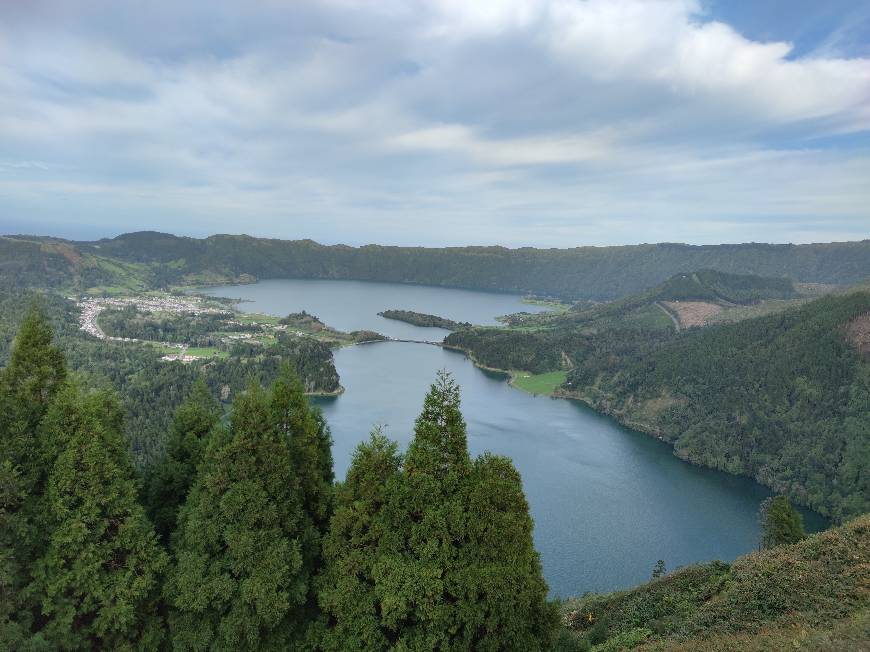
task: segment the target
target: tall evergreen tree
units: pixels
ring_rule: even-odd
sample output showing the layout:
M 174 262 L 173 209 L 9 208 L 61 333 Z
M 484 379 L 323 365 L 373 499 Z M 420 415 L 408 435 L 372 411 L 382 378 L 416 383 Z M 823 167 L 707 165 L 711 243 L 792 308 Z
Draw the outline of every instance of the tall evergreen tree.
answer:
M 0 649 L 11 650 L 21 648 L 29 633 L 30 616 L 22 610 L 21 590 L 28 580 L 28 568 L 17 554 L 17 545 L 28 533 L 27 524 L 19 510 L 27 494 L 23 490 L 19 470 L 8 459 L 0 461 Z
M 169 605 L 172 643 L 178 649 L 282 650 L 306 645 L 309 623 L 303 615 L 311 593 L 305 554 L 307 518 L 303 510 L 302 483 L 291 453 L 294 447 L 282 422 L 275 422 L 275 408 L 283 404 L 280 390 L 271 396 L 255 384 L 235 400 L 227 436 L 212 439 L 189 497 L 179 516 L 179 529 L 173 545 L 177 561 L 164 590 Z
M 332 618 L 332 629 L 326 639 L 337 648 L 363 649 L 370 645 L 377 648 L 464 650 L 546 649 L 556 625 L 556 610 L 546 602 L 547 589 L 532 539 L 532 523 L 518 473 L 508 459 L 486 455 L 472 462 L 468 456 L 466 428 L 460 409 L 459 387 L 447 373 L 440 373 L 426 398 L 402 469 L 395 478 L 387 461 L 397 464 L 393 451 L 376 441 L 360 451 L 357 472 L 362 473 L 372 500 L 363 501 L 356 474 L 349 497 L 344 490 L 328 541 L 326 578 L 334 582 L 332 588 L 324 588 L 323 601 Z M 342 590 L 359 597 L 358 609 L 345 611 Z M 340 581 L 341 575 L 356 572 L 356 578 Z
M 8 366 L 0 372 L 0 503 L 0 527 L 0 629 L 0 643 L 18 636 L 27 636 L 35 605 L 28 603 L 25 589 L 34 562 L 45 549 L 43 530 L 47 508 L 44 496 L 47 471 L 52 460 L 46 457 L 40 434 L 40 424 L 51 401 L 66 377 L 66 368 L 63 354 L 52 342 L 53 334 L 51 326 L 41 304 L 34 302 L 22 322 L 14 342 Z
M 303 520 L 299 536 L 303 563 L 302 568 L 303 579 L 308 589 L 308 595 L 302 610 L 296 617 L 300 620 L 311 623 L 317 619 L 319 614 L 314 578 L 322 564 L 322 540 L 328 529 L 332 508 L 334 475 L 331 448 L 331 435 L 320 411 L 310 407 L 304 393 L 304 388 L 298 376 L 288 363 L 284 363 L 271 389 L 270 406 L 270 419 L 277 432 L 285 437 L 289 446 L 290 456 L 299 485 Z
M 46 417 L 44 437 L 59 452 L 49 474 L 47 498 L 50 506 L 50 534 L 46 552 L 36 565 L 32 590 L 41 607 L 39 628 L 44 637 L 58 649 L 153 649 L 158 646 L 164 630 L 156 614 L 160 578 L 167 564 L 167 557 L 160 547 L 152 526 L 138 502 L 133 468 L 121 432 L 120 408 L 114 399 L 103 393 L 84 396 L 72 385 L 60 392 Z
M 760 510 L 760 517 L 762 528 L 761 549 L 771 548 L 779 545 L 796 543 L 806 536 L 801 515 L 786 496 L 777 496 L 766 499 L 762 504 Z
M 52 343 L 53 331 L 41 303 L 34 301 L 22 322 L 15 340 L 8 364 L 2 375 L 4 402 L 0 423 L 4 434 L 4 453 L 22 468 L 23 475 L 27 477 L 34 475 L 33 466 L 38 465 L 32 457 L 37 447 L 32 444 L 35 431 L 52 398 L 66 377 L 66 367 L 62 351 Z
M 367 442 L 360 443 L 355 452 L 345 481 L 337 486 L 335 511 L 324 544 L 324 566 L 319 582 L 319 601 L 325 613 L 332 614 L 322 645 L 327 650 L 388 650 L 395 638 L 394 633 L 383 626 L 380 617 L 382 607 L 375 588 L 374 567 L 378 560 L 380 542 L 385 534 L 384 506 L 390 491 L 400 479 L 401 458 L 397 445 L 376 429 Z
M 147 508 L 159 536 L 167 543 L 175 528 L 179 509 L 186 498 L 195 478 L 197 468 L 204 454 L 208 435 L 220 420 L 221 413 L 219 404 L 211 394 L 204 380 L 200 377 L 195 382 L 188 397 L 177 409 L 174 415 L 163 459 L 149 473 L 145 495 Z

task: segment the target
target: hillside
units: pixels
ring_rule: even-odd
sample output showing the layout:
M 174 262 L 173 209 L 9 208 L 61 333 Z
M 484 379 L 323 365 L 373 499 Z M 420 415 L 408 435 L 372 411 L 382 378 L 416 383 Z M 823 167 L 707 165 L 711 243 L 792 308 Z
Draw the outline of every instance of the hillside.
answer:
M 141 231 L 94 242 L 71 242 L 14 236 L 2 239 L 4 248 L 15 253 L 4 258 L 3 278 L 16 278 L 30 285 L 93 287 L 146 283 L 154 286 L 250 280 L 257 278 L 308 278 L 372 280 L 468 288 L 566 298 L 611 299 L 632 294 L 662 282 L 676 274 L 699 269 L 783 278 L 812 283 L 852 284 L 870 276 L 870 241 L 803 245 L 750 244 L 695 246 L 667 243 L 612 247 L 583 247 L 568 249 L 481 247 L 428 248 L 412 247 L 321 245 L 309 240 L 292 241 L 221 234 L 199 239 Z M 68 258 L 53 250 L 60 246 L 66 248 Z
M 870 516 L 862 516 L 840 527 L 814 535 L 796 544 L 781 546 L 742 557 L 729 564 L 715 562 L 687 567 L 630 590 L 603 595 L 590 595 L 568 601 L 561 607 L 567 632 L 562 635 L 560 650 L 594 649 L 599 651 L 625 649 L 660 650 L 780 650 L 784 649 L 823 650 L 867 649 L 870 638 Z
M 416 326 L 441 328 L 447 330 L 456 330 L 462 328 L 468 328 L 472 325 L 467 322 L 459 322 L 435 315 L 406 310 L 396 309 L 390 309 L 378 313 L 378 315 L 388 319 L 398 320 Z
M 567 379 L 556 394 L 579 399 L 629 425 L 672 443 L 678 456 L 694 463 L 748 476 L 837 520 L 870 510 L 870 361 L 866 354 L 870 292 L 853 293 L 826 297 L 769 315 L 747 319 L 736 323 L 675 331 L 668 318 L 649 303 L 650 296 L 617 302 L 574 314 L 536 319 L 529 316 L 510 329 L 476 328 L 449 334 L 444 343 L 467 352 L 479 363 L 489 367 L 542 374 L 558 370 L 567 371 Z
M 342 390 L 329 344 L 309 337 L 279 337 L 259 343 L 251 340 L 242 340 L 219 355 L 185 364 L 160 360 L 166 351 L 159 345 L 142 342 L 116 342 L 98 339 L 80 331 L 79 310 L 74 303 L 55 294 L 47 293 L 41 296 L 41 301 L 52 321 L 58 344 L 64 348 L 69 368 L 94 387 L 111 388 L 120 394 L 125 412 L 126 434 L 136 465 L 141 468 L 161 457 L 173 411 L 188 393 L 196 378 L 204 379 L 214 395 L 227 405 L 253 380 L 266 383 L 277 377 L 282 363 L 289 362 L 301 379 L 305 390 L 312 393 L 336 393 Z M 163 341 L 184 340 L 198 346 L 213 345 L 213 329 L 231 329 L 237 332 L 249 330 L 244 327 L 209 323 L 218 317 L 208 315 L 153 319 L 134 310 L 123 311 L 120 320 L 116 311 L 106 310 L 100 321 L 110 334 Z M 7 363 L 16 329 L 37 293 L 0 287 L 0 369 Z

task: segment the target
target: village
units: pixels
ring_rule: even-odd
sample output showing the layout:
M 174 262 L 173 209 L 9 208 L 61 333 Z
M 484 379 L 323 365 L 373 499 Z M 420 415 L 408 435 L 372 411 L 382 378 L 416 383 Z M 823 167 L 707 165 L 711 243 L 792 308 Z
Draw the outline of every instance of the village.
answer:
M 237 314 L 222 306 L 207 302 L 200 297 L 192 296 L 162 295 L 149 295 L 126 297 L 68 297 L 81 311 L 79 318 L 79 326 L 81 330 L 98 339 L 108 341 L 153 344 L 178 351 L 168 352 L 159 359 L 163 361 L 189 363 L 209 356 L 189 352 L 188 343 L 165 342 L 127 337 L 117 337 L 106 334 L 99 323 L 99 314 L 108 309 L 120 309 L 133 307 L 142 312 L 188 315 L 214 314 L 227 316 L 226 324 L 231 325 L 247 325 L 259 327 L 264 333 L 241 332 L 222 335 L 220 339 L 223 344 L 231 344 L 238 341 L 247 341 L 257 345 L 262 343 L 259 337 L 289 330 L 286 325 L 250 319 L 243 322 L 235 318 Z M 301 331 L 291 331 L 293 335 L 302 337 L 307 335 Z

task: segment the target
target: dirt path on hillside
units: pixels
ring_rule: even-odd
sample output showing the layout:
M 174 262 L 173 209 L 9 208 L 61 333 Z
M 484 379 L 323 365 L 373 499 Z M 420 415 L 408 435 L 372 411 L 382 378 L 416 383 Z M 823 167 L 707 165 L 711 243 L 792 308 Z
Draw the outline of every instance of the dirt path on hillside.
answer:
M 669 310 L 663 305 L 656 300 L 655 305 L 669 317 L 670 317 L 674 325 L 676 331 L 680 333 L 681 327 L 680 322 L 676 316 Z

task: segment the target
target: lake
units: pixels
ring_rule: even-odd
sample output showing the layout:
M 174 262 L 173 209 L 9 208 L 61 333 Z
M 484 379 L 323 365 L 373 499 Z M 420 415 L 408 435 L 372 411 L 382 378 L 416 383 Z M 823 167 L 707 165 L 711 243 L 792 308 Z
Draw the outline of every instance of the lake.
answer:
M 376 424 L 386 425 L 386 433 L 406 447 L 424 396 L 438 369 L 450 370 L 462 388 L 462 409 L 468 424 L 469 446 L 473 455 L 488 450 L 511 457 L 521 474 L 535 524 L 535 541 L 552 594 L 564 597 L 631 586 L 647 580 L 657 560 L 664 559 L 668 568 L 714 559 L 730 560 L 758 547 L 757 506 L 771 492 L 753 481 L 686 464 L 673 456 L 669 445 L 629 429 L 575 401 L 531 396 L 509 386 L 503 376 L 478 369 L 461 353 L 426 344 L 383 342 L 344 348 L 335 352 L 335 363 L 346 391 L 339 397 L 314 399 L 324 412 L 333 434 L 336 477 L 343 478 L 355 447 Z M 209 295 L 243 298 L 242 310 L 280 315 L 305 309 L 340 330 L 369 328 L 397 338 L 441 339 L 446 331 L 415 327 L 375 315 L 386 308 L 412 309 L 472 323 L 493 323 L 496 315 L 537 308 L 525 305 L 516 296 L 440 288 L 348 281 L 270 280 L 251 285 L 209 288 Z M 815 513 L 803 512 L 808 529 L 821 529 L 825 522 Z

